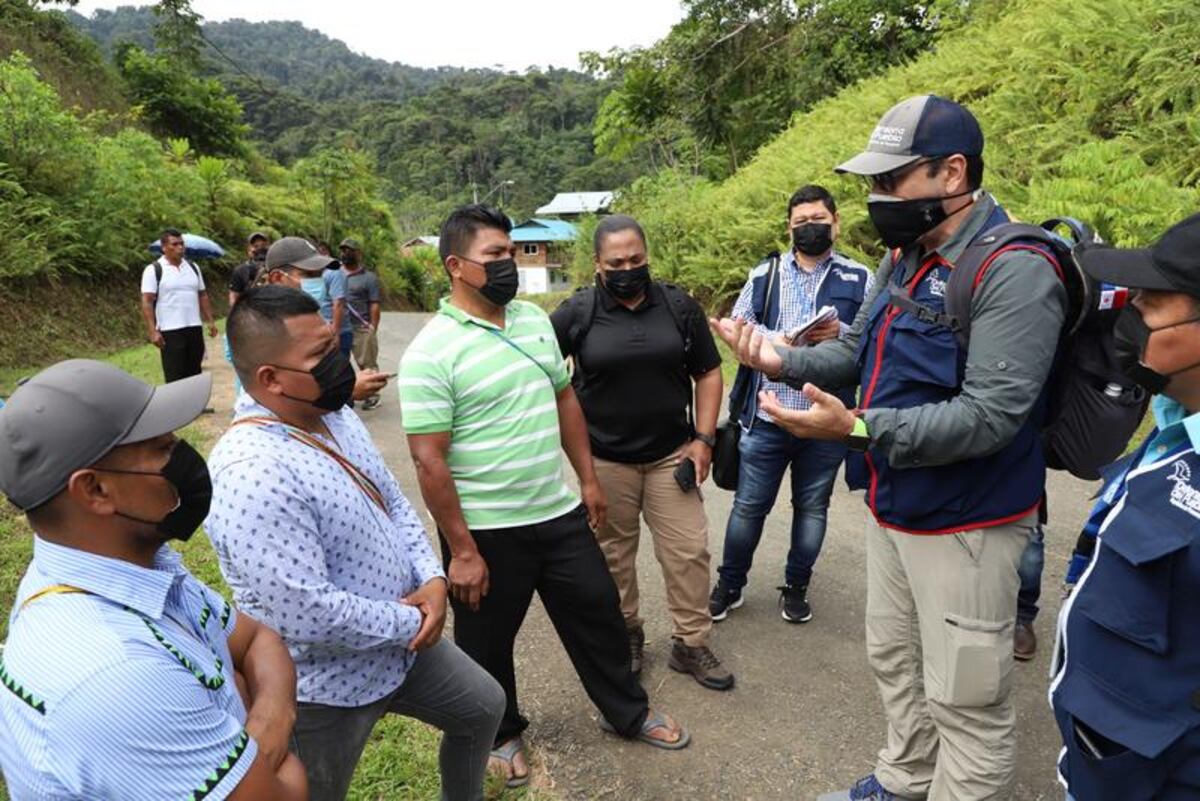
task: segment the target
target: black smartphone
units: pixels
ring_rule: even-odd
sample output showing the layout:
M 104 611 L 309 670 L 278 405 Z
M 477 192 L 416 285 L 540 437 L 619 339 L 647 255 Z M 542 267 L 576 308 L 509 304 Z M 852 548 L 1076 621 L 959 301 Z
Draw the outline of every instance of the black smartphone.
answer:
M 684 492 L 689 492 L 697 488 L 695 465 L 691 459 L 685 458 L 677 467 L 674 472 L 674 478 L 677 483 Z

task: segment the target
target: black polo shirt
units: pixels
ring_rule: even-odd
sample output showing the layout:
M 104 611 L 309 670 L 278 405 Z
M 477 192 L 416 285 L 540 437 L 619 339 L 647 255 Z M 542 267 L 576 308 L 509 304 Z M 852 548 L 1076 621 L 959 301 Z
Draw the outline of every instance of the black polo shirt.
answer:
M 550 316 L 564 356 L 575 356 L 574 387 L 586 416 L 593 453 L 599 458 L 622 463 L 648 463 L 669 456 L 692 436 L 687 411 L 693 397 L 692 378 L 719 367 L 721 360 L 701 307 L 689 297 L 675 309 L 692 340 L 686 356 L 683 339 L 662 286 L 653 282 L 642 304 L 630 311 L 600 286 L 583 291 L 596 293 L 594 317 L 577 350 L 569 340 L 573 319 L 587 305 L 572 297 Z

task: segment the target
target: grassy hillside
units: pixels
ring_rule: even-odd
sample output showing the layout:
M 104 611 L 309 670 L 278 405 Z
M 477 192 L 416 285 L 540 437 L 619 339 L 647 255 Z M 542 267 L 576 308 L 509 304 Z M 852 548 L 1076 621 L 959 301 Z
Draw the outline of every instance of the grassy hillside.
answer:
M 1122 244 L 1146 243 L 1173 222 L 1200 207 L 1200 81 L 1196 81 L 1200 4 L 1189 0 L 1014 0 L 1005 9 L 946 36 L 935 50 L 907 65 L 855 86 L 794 119 L 788 130 L 762 149 L 750 164 L 721 184 L 697 181 L 666 173 L 641 182 L 626 197 L 624 209 L 639 216 L 648 229 L 656 269 L 673 275 L 713 303 L 728 297 L 743 282 L 748 269 L 762 254 L 783 245 L 785 200 L 801 183 L 821 182 L 833 190 L 841 204 L 844 249 L 873 261 L 881 252 L 865 212 L 866 191 L 860 179 L 835 177 L 831 168 L 862 148 L 879 116 L 897 100 L 930 91 L 965 102 L 979 118 L 987 141 L 985 183 L 1015 215 L 1028 219 L 1067 213 L 1093 222 L 1109 240 Z

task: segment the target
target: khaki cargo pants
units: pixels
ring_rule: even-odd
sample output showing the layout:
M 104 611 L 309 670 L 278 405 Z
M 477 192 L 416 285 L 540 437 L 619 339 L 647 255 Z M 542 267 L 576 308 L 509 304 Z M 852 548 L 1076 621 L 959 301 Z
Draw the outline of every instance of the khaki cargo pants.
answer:
M 1036 513 L 1012 524 L 945 535 L 916 535 L 883 528 L 868 514 L 866 636 L 868 657 L 881 694 L 888 725 L 887 745 L 880 751 L 875 776 L 893 794 L 932 801 L 977 801 L 1006 798 L 1015 767 L 1015 711 L 1010 695 L 1019 559 L 1036 525 Z
M 653 538 L 654 550 L 665 580 L 667 604 L 673 623 L 673 635 L 692 647 L 706 645 L 712 623 L 708 608 L 710 569 L 707 519 L 699 492 L 683 492 L 674 479 L 674 454 L 656 462 L 642 464 L 623 464 L 595 458 L 595 471 L 607 498 L 607 522 L 595 533 L 619 592 L 622 613 L 628 628 L 641 627 L 636 559 L 640 536 L 640 517 L 644 517 Z

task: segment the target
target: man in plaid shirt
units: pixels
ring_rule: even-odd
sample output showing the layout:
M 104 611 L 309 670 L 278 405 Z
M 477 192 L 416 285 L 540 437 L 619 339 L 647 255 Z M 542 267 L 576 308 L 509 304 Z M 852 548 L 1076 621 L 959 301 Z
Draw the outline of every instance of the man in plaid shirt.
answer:
M 790 465 L 793 514 L 790 545 L 779 602 L 782 618 L 791 623 L 805 623 L 813 617 L 806 593 L 825 534 L 828 505 L 837 470 L 848 450 L 843 443 L 797 438 L 774 424 L 758 407 L 758 392 L 774 392 L 784 408 L 804 410 L 810 403 L 798 390 L 741 367 L 731 397 L 731 414 L 741 422 L 740 471 L 733 509 L 728 522 L 719 579 L 710 597 L 710 611 L 715 622 L 743 604 L 743 591 L 766 516 L 773 506 L 784 476 Z M 870 269 L 833 251 L 839 227 L 835 200 L 825 188 L 811 184 L 798 190 L 788 201 L 787 223 L 792 249 L 778 260 L 761 263 L 751 272 L 731 315 L 745 320 L 774 335 L 784 335 L 808 321 L 826 305 L 837 309 L 837 318 L 821 324 L 806 333 L 802 342 L 809 345 L 845 334 L 874 282 Z M 848 407 L 854 407 L 854 386 L 837 391 Z

